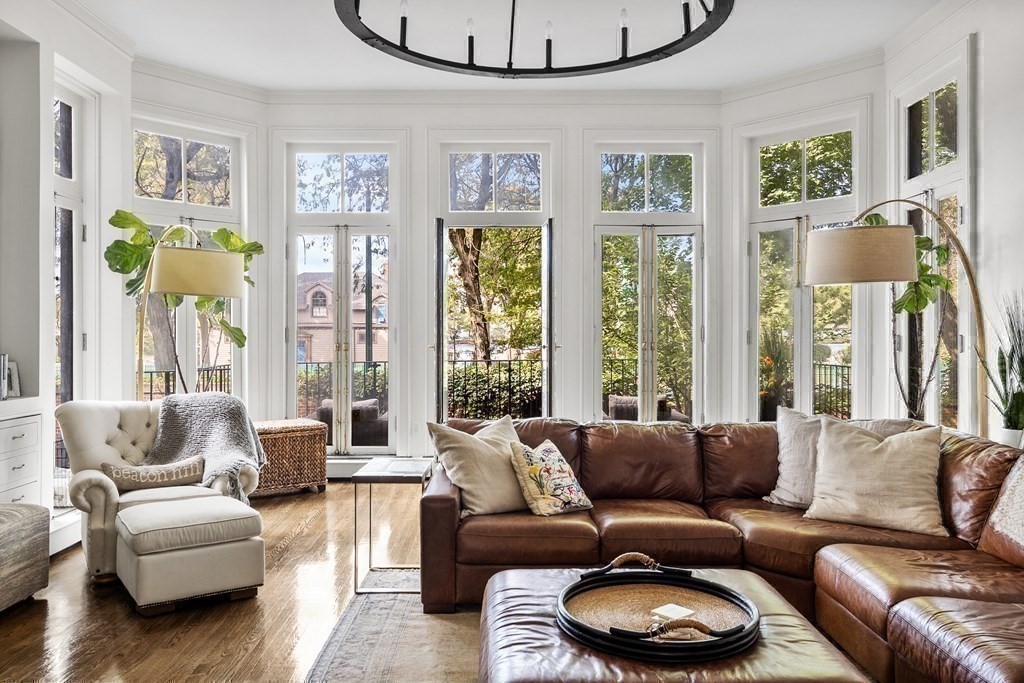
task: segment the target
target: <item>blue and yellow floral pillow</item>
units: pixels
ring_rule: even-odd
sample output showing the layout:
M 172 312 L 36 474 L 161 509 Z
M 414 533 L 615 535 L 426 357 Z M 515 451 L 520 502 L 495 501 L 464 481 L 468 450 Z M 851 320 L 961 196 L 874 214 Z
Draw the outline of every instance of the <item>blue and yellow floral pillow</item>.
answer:
M 525 498 L 532 512 L 537 515 L 548 516 L 593 508 L 592 504 L 575 477 L 573 471 L 551 440 L 546 440 L 534 449 L 517 442 L 512 443 L 512 464 Z

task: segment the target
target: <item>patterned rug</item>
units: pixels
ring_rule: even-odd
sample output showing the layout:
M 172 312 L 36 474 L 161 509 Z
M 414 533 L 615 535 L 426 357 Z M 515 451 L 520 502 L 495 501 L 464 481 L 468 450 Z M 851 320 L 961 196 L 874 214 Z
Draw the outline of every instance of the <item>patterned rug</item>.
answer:
M 436 681 L 467 682 L 477 680 L 479 643 L 479 611 L 461 611 L 454 614 L 424 615 L 419 594 L 362 594 L 355 596 L 342 615 L 308 675 L 306 681 L 370 681 L 377 682 Z M 419 571 L 372 571 L 363 584 L 367 587 L 419 587 Z

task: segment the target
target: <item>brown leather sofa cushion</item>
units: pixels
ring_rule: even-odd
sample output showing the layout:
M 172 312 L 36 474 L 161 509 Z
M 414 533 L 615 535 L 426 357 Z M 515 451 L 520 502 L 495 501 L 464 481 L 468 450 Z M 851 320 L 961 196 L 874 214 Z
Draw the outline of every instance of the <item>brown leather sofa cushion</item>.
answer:
M 984 527 L 1005 479 L 1021 453 L 1019 450 L 965 434 L 944 430 L 941 442 L 941 452 L 939 469 L 940 497 L 945 525 L 952 533 L 974 545 L 978 545 Z
M 582 470 L 579 482 L 592 502 L 601 499 L 668 499 L 699 504 L 703 499 L 700 447 L 696 430 L 686 423 L 633 424 L 618 422 L 603 422 L 582 425 Z
M 810 579 L 814 576 L 815 554 L 823 548 L 836 543 L 853 543 L 866 545 L 942 549 L 968 549 L 970 545 L 954 537 L 942 537 L 820 520 L 803 518 L 803 510 L 776 505 L 755 499 L 725 499 L 710 501 L 705 506 L 711 518 L 723 520 L 739 528 L 743 535 L 745 564 L 791 576 Z
M 606 564 L 622 553 L 636 551 L 645 553 L 663 564 L 687 566 L 710 565 L 742 565 L 742 536 L 734 526 L 718 520 L 711 520 L 701 508 L 692 504 L 669 500 L 628 499 L 624 500 L 597 500 L 590 513 L 601 534 L 601 562 Z
M 778 438 L 774 423 L 755 423 L 749 424 L 727 423 L 707 425 L 700 428 L 699 433 L 703 451 L 705 500 L 710 500 L 718 498 L 760 498 L 769 494 L 775 486 L 778 476 Z
M 529 419 L 514 420 L 514 427 L 521 442 L 531 447 L 536 447 L 550 438 L 579 478 L 580 450 L 579 425 L 576 421 L 550 418 L 531 418 Z M 450 418 L 445 422 L 448 426 L 474 435 L 491 421 Z
M 1012 603 L 1005 604 L 941 597 L 922 597 L 904 601 L 895 606 L 890 614 L 888 623 L 889 643 L 896 653 L 918 670 L 928 680 L 945 682 L 958 681 L 1024 681 L 1024 605 Z
M 456 536 L 456 561 L 460 563 L 502 565 L 539 565 L 564 564 L 593 565 L 599 562 L 599 536 L 597 527 L 586 511 L 546 517 L 537 516 L 528 511 L 466 517 L 461 521 Z
M 814 576 L 817 589 L 831 597 L 866 626 L 883 638 L 887 636 L 887 623 L 890 609 L 904 600 L 924 596 L 969 598 L 994 602 L 1024 601 L 1024 571 L 988 554 L 973 550 L 920 550 L 839 544 L 823 549 L 818 555 Z

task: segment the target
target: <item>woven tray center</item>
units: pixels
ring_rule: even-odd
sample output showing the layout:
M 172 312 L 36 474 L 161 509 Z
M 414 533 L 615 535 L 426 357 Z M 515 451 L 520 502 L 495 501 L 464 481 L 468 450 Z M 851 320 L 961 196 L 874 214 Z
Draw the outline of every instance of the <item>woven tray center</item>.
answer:
M 646 631 L 654 622 L 650 611 L 667 604 L 676 604 L 694 611 L 692 618 L 702 622 L 716 630 L 723 630 L 750 623 L 750 617 L 742 608 L 725 599 L 700 591 L 676 586 L 649 584 L 626 584 L 601 587 L 583 592 L 569 599 L 565 605 L 565 610 L 574 618 L 594 628 L 607 632 L 612 626 L 637 631 Z M 691 629 L 685 629 L 676 635 L 683 636 L 688 635 L 690 640 L 705 640 L 711 637 Z

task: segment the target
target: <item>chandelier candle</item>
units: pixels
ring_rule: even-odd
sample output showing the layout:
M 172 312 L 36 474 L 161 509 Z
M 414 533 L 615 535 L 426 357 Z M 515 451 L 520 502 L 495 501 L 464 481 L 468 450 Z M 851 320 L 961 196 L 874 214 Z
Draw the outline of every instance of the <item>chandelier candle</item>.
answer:
M 467 63 L 471 65 L 475 64 L 474 26 L 474 19 L 469 18 L 466 25 L 467 35 Z
M 620 23 L 621 41 L 621 54 L 620 59 L 628 59 L 628 16 L 627 11 L 624 7 L 621 11 L 619 25 Z
M 546 22 L 545 29 L 546 69 L 552 69 L 552 48 L 553 44 L 552 40 L 553 32 L 553 26 L 551 20 Z

